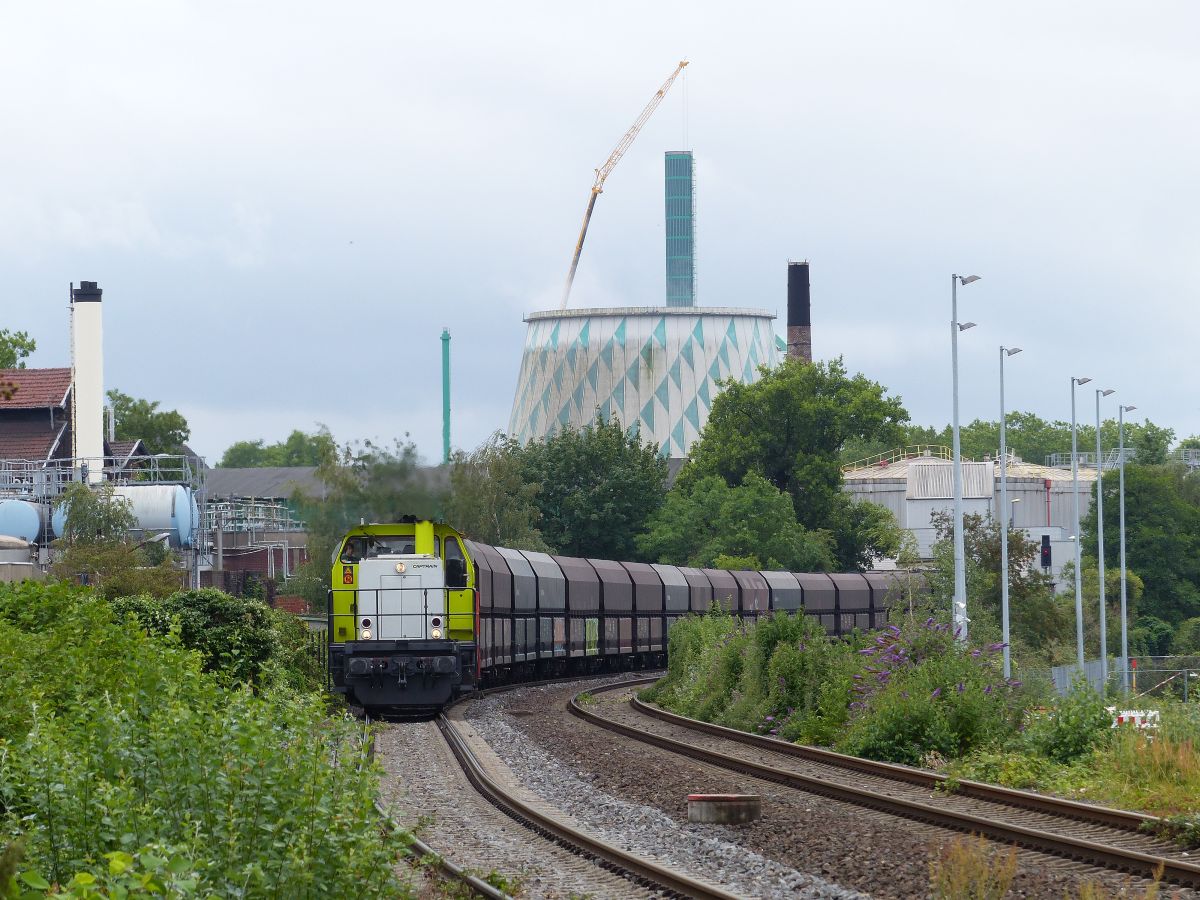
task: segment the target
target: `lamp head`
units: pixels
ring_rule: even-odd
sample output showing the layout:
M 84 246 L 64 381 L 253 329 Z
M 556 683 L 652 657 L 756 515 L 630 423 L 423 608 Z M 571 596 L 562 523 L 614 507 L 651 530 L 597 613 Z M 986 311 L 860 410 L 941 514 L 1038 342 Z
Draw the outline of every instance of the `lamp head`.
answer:
M 1010 502 L 1014 504 L 1022 502 L 1022 498 L 1012 498 Z
M 976 327 L 976 323 L 972 322 L 965 322 L 958 325 L 960 332 L 967 330 L 971 328 Z
M 965 285 L 972 283 L 976 281 L 980 280 L 981 276 L 973 275 L 968 275 L 966 276 L 957 276 L 960 284 Z
M 1010 357 L 1018 353 L 1022 352 L 1022 348 L 1006 348 L 1002 347 L 1001 349 Z
M 1097 393 L 1102 396 L 1107 396 L 1115 393 L 1115 389 L 1106 389 L 1102 390 L 1097 388 Z
M 1137 407 L 1133 405 L 1126 405 L 1121 407 L 1122 411 L 1127 412 L 1133 411 L 1137 409 Z
M 1073 377 L 1072 380 L 1074 384 L 1081 385 L 1088 383 L 1092 380 L 1090 377 Z

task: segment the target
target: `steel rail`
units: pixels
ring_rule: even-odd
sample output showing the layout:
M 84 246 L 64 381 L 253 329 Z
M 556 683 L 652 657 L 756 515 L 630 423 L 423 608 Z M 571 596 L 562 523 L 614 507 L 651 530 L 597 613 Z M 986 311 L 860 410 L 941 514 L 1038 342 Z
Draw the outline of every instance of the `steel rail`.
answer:
M 635 696 L 630 701 L 631 706 L 640 713 L 679 726 L 781 754 L 910 783 L 933 790 L 952 781 L 945 775 L 895 764 L 870 760 L 816 747 L 796 744 L 685 717 L 645 703 Z M 1162 824 L 1162 820 L 1156 816 L 1085 803 L 964 779 L 953 781 L 955 794 L 1079 820 L 1084 822 L 1142 832 Z
M 471 783 L 482 796 L 511 818 L 543 837 L 567 849 L 598 861 L 601 866 L 650 888 L 664 889 L 677 896 L 718 900 L 732 900 L 738 896 L 625 851 L 564 823 L 511 795 L 489 777 L 453 724 L 443 715 L 438 718 L 438 726 Z
M 981 816 L 887 795 L 865 788 L 823 780 L 815 777 L 729 756 L 619 723 L 587 710 L 579 703 L 577 694 L 568 707 L 572 713 L 586 722 L 648 744 L 725 769 L 801 790 L 957 831 L 980 834 L 994 840 L 1082 861 L 1094 866 L 1126 872 L 1150 878 L 1160 877 L 1173 882 L 1200 888 L 1200 866 L 1182 861 L 999 821 Z M 606 687 L 591 693 L 603 693 L 618 687 Z
M 436 860 L 437 866 L 450 876 L 464 882 L 475 894 L 494 900 L 514 900 L 511 896 L 466 871 L 466 870 L 449 860 L 420 839 L 412 832 L 402 828 L 377 800 L 374 807 L 391 828 L 405 833 L 407 843 L 418 851 L 422 857 L 431 857 Z

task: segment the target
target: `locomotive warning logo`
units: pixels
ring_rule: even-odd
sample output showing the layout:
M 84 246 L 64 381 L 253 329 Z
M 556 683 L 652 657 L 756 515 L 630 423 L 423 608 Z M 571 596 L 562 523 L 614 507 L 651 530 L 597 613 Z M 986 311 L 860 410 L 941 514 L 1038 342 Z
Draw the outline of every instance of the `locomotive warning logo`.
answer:
M 353 567 L 346 564 L 343 568 L 343 585 L 352 585 L 354 581 Z

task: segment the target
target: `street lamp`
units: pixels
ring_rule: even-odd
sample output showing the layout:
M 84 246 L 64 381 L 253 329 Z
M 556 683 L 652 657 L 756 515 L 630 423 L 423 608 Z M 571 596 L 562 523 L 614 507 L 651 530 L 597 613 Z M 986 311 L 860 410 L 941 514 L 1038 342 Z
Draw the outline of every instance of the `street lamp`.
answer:
M 963 276 L 952 274 L 952 392 L 953 396 L 952 413 L 953 488 L 954 496 L 954 596 L 952 606 L 952 619 L 957 640 L 965 643 L 967 639 L 966 590 L 965 557 L 963 526 L 962 476 L 960 445 L 958 367 L 958 333 L 974 326 L 971 322 L 959 324 L 958 320 L 956 291 L 959 284 L 966 285 L 980 280 L 980 276 L 974 275 Z
M 1074 542 L 1074 580 L 1077 647 L 1077 661 L 1082 674 L 1085 662 L 1084 647 L 1081 576 L 1080 570 L 1081 562 L 1080 541 L 1078 537 L 1080 532 L 1076 413 L 1075 398 L 1075 387 L 1092 381 L 1091 377 L 1071 377 L 1071 424 L 1072 446 L 1071 454 L 1072 466 Z
M 1100 398 L 1113 394 L 1115 389 L 1096 389 L 1096 456 L 1097 476 L 1096 487 L 1098 554 L 1099 610 L 1099 632 L 1102 694 L 1107 688 L 1106 597 L 1105 578 L 1103 523 L 1101 418 L 1100 413 Z
M 1021 352 L 1021 348 L 1007 348 L 1000 346 L 1000 454 L 1001 476 L 1001 515 L 1007 520 L 1002 523 L 1001 532 L 1002 620 L 1003 662 L 1004 678 L 1011 678 L 1009 595 L 1008 546 L 1008 531 L 1011 527 L 1012 521 L 1011 509 L 1007 497 L 1007 474 L 1008 462 L 1006 442 L 1006 415 L 1004 389 L 1004 368 L 1005 359 Z M 1013 503 L 1020 502 L 1018 497 Z
M 1127 622 L 1126 565 L 1125 542 L 1125 507 L 1124 482 L 1125 454 L 1123 436 L 1123 416 L 1125 412 L 1134 411 L 1136 406 L 1123 404 L 1119 409 L 1119 508 L 1121 627 L 1122 682 L 1125 693 L 1129 691 L 1129 668 Z

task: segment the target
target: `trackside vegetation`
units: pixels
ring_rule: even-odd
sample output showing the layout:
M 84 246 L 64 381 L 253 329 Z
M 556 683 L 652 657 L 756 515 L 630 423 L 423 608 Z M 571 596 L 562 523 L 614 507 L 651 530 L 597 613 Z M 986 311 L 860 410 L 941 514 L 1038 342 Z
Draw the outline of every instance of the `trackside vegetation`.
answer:
M 0 897 L 68 896 L 389 897 L 410 895 L 393 873 L 404 838 L 386 833 L 373 809 L 378 773 L 368 754 L 369 737 L 360 724 L 328 708 L 310 670 L 298 662 L 302 635 L 261 605 L 209 591 L 110 602 L 94 592 L 64 583 L 0 585 Z
M 1103 699 L 1081 682 L 1064 698 L 1055 697 L 1043 687 L 1001 677 L 1001 644 L 966 646 L 956 641 L 948 625 L 921 612 L 875 634 L 829 639 L 815 618 L 785 614 L 747 623 L 715 608 L 710 614 L 682 619 L 670 628 L 668 675 L 643 696 L 682 715 L 796 742 L 821 745 L 868 758 L 940 769 L 955 779 L 976 779 L 1138 809 L 1172 818 L 1180 835 L 1194 843 L 1200 834 L 1200 704 L 1142 698 L 1136 705 L 1160 710 L 1161 726 L 1151 735 L 1132 728 L 1114 728 Z

